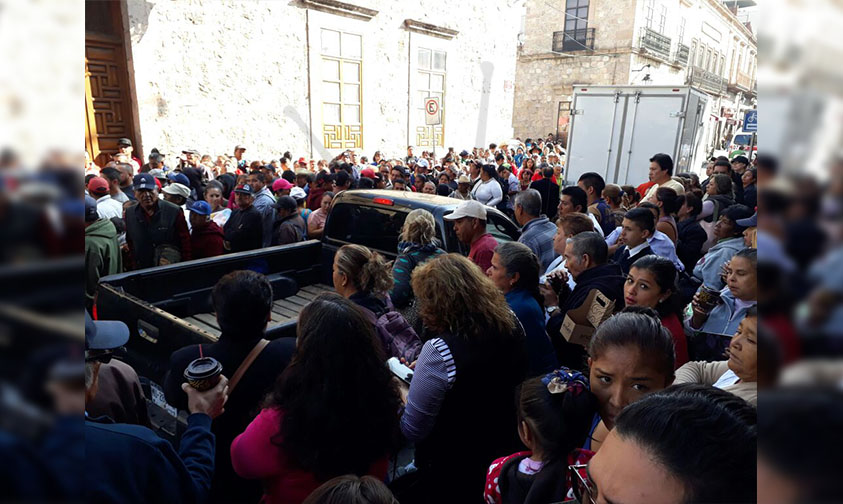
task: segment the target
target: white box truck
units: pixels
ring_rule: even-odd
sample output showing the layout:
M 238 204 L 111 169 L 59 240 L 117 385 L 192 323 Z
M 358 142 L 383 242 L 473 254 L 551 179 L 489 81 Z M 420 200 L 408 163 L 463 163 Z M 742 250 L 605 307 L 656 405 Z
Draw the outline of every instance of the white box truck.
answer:
M 573 185 L 584 172 L 596 172 L 602 175 L 607 183 L 638 185 L 648 180 L 649 159 L 656 153 L 668 153 L 674 160 L 674 173 L 685 171 L 698 171 L 705 156 L 702 131 L 710 96 L 689 86 L 603 86 L 575 85 L 573 94 L 565 171 L 565 185 Z

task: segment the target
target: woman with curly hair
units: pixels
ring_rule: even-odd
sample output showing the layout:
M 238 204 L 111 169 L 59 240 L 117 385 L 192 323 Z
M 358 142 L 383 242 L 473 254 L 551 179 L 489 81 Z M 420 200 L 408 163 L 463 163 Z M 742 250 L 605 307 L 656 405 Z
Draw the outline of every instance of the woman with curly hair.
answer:
M 397 446 L 399 440 L 397 411 L 400 407 L 399 395 L 391 375 L 384 363 L 386 358 L 371 326 L 354 303 L 330 292 L 319 296 L 302 310 L 298 322 L 296 355 L 268 396 L 264 408 L 251 423 L 231 444 L 231 460 L 236 473 L 244 478 L 262 480 L 265 494 L 262 503 L 300 503 L 321 484 L 336 476 L 348 474 L 371 475 L 381 480 L 386 478 L 389 455 Z
M 501 453 L 510 453 L 520 446 L 512 428 L 516 424 L 515 389 L 526 375 L 527 361 L 523 332 L 502 294 L 472 261 L 457 254 L 442 254 L 417 267 L 412 277 L 412 286 L 419 303 L 419 314 L 426 328 L 436 336 L 425 343 L 417 362 L 401 420 L 401 430 L 408 440 L 415 443 L 415 464 L 418 469 L 411 484 L 405 485 L 398 479 L 393 487 L 398 499 L 403 504 L 417 502 L 474 502 L 484 484 L 486 468 Z

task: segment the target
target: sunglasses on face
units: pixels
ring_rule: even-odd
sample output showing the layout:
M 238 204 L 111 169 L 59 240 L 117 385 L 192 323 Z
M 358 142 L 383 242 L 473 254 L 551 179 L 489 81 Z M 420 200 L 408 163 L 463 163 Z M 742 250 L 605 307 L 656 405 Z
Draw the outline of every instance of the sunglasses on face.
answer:
M 117 347 L 119 348 L 104 350 L 87 350 L 85 357 L 85 362 L 99 362 L 103 364 L 109 363 L 116 352 L 123 350 L 124 347 Z

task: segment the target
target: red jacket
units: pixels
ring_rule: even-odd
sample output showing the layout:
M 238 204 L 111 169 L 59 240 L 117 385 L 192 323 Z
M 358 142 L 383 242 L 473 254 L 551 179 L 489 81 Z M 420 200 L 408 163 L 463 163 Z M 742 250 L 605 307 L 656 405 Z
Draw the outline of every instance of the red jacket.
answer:
M 320 208 L 321 204 L 322 198 L 327 189 L 323 187 L 315 187 L 311 186 L 311 187 L 306 200 L 306 207 L 309 209 L 314 211 Z
M 224 239 L 224 235 L 222 230 L 215 222 L 211 221 L 206 226 L 199 228 L 193 228 L 191 235 L 191 250 L 193 259 L 197 259 L 218 256 L 224 253 L 223 243 Z

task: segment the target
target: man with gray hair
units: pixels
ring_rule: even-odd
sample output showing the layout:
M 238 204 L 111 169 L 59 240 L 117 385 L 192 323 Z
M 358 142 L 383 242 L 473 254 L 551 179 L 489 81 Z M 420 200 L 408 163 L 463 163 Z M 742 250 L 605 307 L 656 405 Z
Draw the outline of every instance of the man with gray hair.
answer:
M 527 189 L 516 194 L 514 205 L 514 213 L 518 224 L 522 226 L 522 233 L 518 241 L 528 246 L 539 259 L 543 272 L 555 258 L 553 248 L 553 242 L 557 227 L 545 216 L 541 216 L 542 202 L 541 194 L 536 189 Z
M 547 330 L 556 348 L 560 365 L 581 369 L 585 355 L 585 347 L 569 343 L 562 338 L 559 332 L 566 313 L 579 307 L 585 302 L 592 290 L 598 290 L 618 307 L 623 306 L 623 286 L 625 277 L 619 265 L 608 261 L 608 245 L 599 233 L 591 231 L 580 233 L 568 239 L 565 251 L 567 273 L 560 270 L 548 275 L 547 280 L 558 298 L 557 309 L 547 308 L 551 316 L 547 324 Z M 571 290 L 567 282 L 568 273 L 576 280 L 576 287 Z

